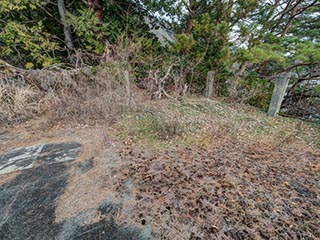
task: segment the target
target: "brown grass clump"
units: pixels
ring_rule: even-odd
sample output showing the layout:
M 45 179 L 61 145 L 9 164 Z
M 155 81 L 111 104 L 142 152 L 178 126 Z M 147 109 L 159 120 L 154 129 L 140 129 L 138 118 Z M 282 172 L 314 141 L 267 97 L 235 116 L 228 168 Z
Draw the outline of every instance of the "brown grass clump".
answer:
M 9 85 L 0 85 L 0 122 L 10 122 L 18 120 L 23 120 L 28 118 L 32 116 L 38 112 L 38 103 L 41 96 L 41 92 L 34 88 L 30 86 L 21 87 Z

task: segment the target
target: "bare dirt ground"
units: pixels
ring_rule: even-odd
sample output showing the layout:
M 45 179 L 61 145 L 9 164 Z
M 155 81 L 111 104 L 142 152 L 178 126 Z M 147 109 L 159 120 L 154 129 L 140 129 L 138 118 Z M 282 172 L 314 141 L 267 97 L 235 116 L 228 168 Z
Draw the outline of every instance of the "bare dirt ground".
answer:
M 38 119 L 8 128 L 0 128 L 0 154 L 12 149 L 40 143 L 49 143 L 73 141 L 79 142 L 83 147 L 82 155 L 68 170 L 69 177 L 67 186 L 63 194 L 59 197 L 54 220 L 59 223 L 85 212 L 89 214 L 88 223 L 94 223 L 100 220 L 101 216 L 97 209 L 107 198 L 116 206 L 112 211 L 112 217 L 120 224 L 126 224 L 150 231 L 153 239 L 320 239 L 320 151 L 309 145 L 272 145 L 263 142 L 231 137 L 227 134 L 214 135 L 206 145 L 193 144 L 188 146 L 172 144 L 166 148 L 158 149 L 150 149 L 139 143 L 129 136 L 122 136 L 118 130 L 102 123 L 82 124 L 62 123 L 51 125 L 45 120 Z M 0 176 L 0 186 L 16 177 L 20 173 L 17 172 Z M 89 165 L 80 175 L 78 165 Z

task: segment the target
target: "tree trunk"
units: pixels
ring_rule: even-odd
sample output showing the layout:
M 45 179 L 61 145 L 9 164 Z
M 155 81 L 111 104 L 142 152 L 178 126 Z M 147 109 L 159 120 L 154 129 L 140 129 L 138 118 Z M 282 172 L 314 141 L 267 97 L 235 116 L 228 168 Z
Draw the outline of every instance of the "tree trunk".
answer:
M 189 15 L 187 21 L 187 34 L 191 34 L 193 26 L 193 21 L 194 17 L 192 13 L 189 13 Z
M 186 5 L 188 12 L 187 23 L 187 27 L 186 32 L 187 34 L 191 34 L 193 26 L 193 21 L 194 21 L 196 6 L 197 8 L 195 1 L 193 0 L 189 0 L 188 5 Z
M 246 62 L 242 63 L 238 72 L 236 75 L 237 78 L 241 78 L 241 77 L 245 71 L 249 63 L 249 61 L 244 61 Z
M 99 1 L 100 0 L 88 0 L 88 5 L 96 14 L 96 16 L 100 22 L 103 22 L 102 18 L 103 8 Z
M 258 73 L 261 74 L 264 70 L 268 62 L 268 60 L 264 60 L 259 69 L 258 68 Z
M 240 81 L 246 69 L 249 64 L 249 61 L 246 61 L 241 64 L 240 68 L 236 74 L 235 77 L 234 81 L 232 82 L 229 91 L 229 95 L 231 98 L 235 98 L 237 94 L 237 88 Z
M 294 19 L 297 14 L 298 9 L 298 5 L 296 5 L 293 10 L 291 14 L 291 16 L 286 25 L 285 26 L 285 27 L 281 35 L 281 36 L 285 36 L 288 32 L 292 25 Z
M 66 12 L 64 0 L 58 0 L 58 6 L 59 12 L 63 26 L 64 33 L 65 39 L 65 41 L 67 49 L 71 49 L 70 50 L 74 48 L 72 38 L 71 29 L 69 25 L 67 24 L 65 20 Z

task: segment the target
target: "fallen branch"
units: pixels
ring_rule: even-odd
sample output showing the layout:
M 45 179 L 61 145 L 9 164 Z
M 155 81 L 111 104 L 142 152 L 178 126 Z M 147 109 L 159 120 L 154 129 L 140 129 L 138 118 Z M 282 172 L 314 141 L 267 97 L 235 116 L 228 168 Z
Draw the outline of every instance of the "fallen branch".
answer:
M 72 86 L 76 84 L 75 80 L 77 76 L 81 74 L 86 76 L 90 79 L 93 74 L 91 71 L 90 67 L 77 68 L 73 68 L 67 65 L 56 64 L 46 68 L 35 70 L 28 70 L 16 67 L 0 59 L 0 84 L 19 85 L 30 85 L 37 88 L 42 91 L 47 91 L 52 88 Z
M 164 90 L 165 83 L 170 74 L 171 70 L 174 65 L 173 63 L 172 65 L 170 65 L 164 76 L 160 79 L 158 79 L 157 74 L 157 72 L 154 73 L 155 77 L 153 77 L 153 80 L 157 86 L 158 90 L 152 93 L 153 98 L 161 98 L 163 93 L 167 98 L 173 98 Z

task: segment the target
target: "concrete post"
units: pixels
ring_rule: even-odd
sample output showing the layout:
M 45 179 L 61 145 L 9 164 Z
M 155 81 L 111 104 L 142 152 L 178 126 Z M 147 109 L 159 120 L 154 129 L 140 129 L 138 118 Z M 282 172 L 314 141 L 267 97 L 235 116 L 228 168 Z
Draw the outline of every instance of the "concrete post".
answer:
M 275 85 L 273 92 L 272 98 L 269 106 L 268 115 L 271 116 L 276 116 L 278 113 L 281 107 L 282 102 L 287 88 L 289 82 L 289 78 L 291 74 L 292 73 L 281 73 L 276 80 Z
M 209 71 L 207 77 L 206 84 L 206 88 L 205 97 L 208 98 L 213 98 L 211 97 L 215 96 L 214 85 L 214 73 L 213 71 Z

